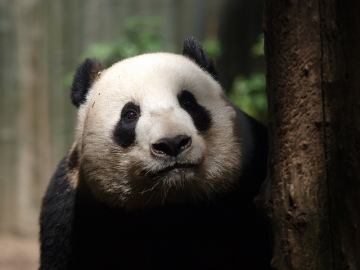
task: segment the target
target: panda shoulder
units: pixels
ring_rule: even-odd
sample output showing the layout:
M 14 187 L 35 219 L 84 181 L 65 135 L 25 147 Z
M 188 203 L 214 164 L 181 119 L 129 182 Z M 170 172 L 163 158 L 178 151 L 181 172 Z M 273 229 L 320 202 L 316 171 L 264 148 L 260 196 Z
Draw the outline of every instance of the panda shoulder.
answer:
M 236 112 L 240 123 L 239 128 L 242 129 L 242 135 L 243 145 L 244 149 L 243 154 L 246 158 L 242 164 L 243 170 L 241 176 L 241 178 L 249 180 L 249 184 L 253 185 L 254 190 L 257 190 L 266 177 L 267 171 L 268 147 L 268 128 L 263 124 L 248 115 L 234 106 Z
M 75 201 L 76 188 L 73 181 L 74 177 L 73 173 L 70 166 L 73 153 L 73 151 L 69 151 L 69 153 L 62 159 L 57 168 L 57 169 L 51 179 L 44 197 L 43 200 L 43 205 L 47 207 L 43 207 L 40 222 L 45 226 L 51 226 L 49 222 L 43 219 L 50 218 L 52 221 L 55 216 L 57 223 L 67 222 L 71 215 L 74 207 Z
M 51 180 L 45 195 L 43 201 L 40 217 L 40 240 L 41 244 L 40 248 L 41 252 L 41 265 L 40 269 L 65 269 L 67 264 L 72 244 L 71 236 L 73 219 L 75 208 L 75 201 L 76 189 L 71 180 L 72 177 L 69 168 L 70 151 L 69 154 L 63 158 L 58 167 Z

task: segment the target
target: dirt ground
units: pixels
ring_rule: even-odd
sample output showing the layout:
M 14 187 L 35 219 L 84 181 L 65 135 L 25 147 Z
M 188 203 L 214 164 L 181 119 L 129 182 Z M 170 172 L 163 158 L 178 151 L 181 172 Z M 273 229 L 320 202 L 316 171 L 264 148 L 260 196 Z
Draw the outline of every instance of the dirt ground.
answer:
M 39 265 L 39 246 L 37 238 L 23 238 L 16 236 L 0 235 L 0 270 L 33 270 L 38 269 Z

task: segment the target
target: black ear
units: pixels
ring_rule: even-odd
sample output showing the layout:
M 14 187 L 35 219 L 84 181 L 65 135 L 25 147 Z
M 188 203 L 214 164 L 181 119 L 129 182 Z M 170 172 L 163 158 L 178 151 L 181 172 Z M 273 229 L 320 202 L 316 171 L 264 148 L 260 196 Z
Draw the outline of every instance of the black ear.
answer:
M 216 80 L 218 76 L 213 63 L 211 59 L 208 55 L 204 50 L 200 44 L 195 38 L 191 37 L 189 37 L 184 40 L 182 52 L 183 55 L 191 59 L 197 63 L 200 67 L 204 69 Z
M 98 76 L 99 72 L 103 70 L 103 67 L 101 63 L 98 59 L 90 59 L 88 58 L 78 67 L 75 75 L 72 87 L 71 94 L 72 103 L 77 107 L 78 107 L 85 102 L 88 91 Z

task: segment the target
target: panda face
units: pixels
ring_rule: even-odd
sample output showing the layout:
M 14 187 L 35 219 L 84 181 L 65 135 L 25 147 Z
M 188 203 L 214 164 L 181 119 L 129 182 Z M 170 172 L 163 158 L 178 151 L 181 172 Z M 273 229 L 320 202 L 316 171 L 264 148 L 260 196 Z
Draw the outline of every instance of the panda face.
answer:
M 244 148 L 242 138 L 242 124 L 235 111 L 225 97 L 218 83 L 195 63 L 184 56 L 164 53 L 142 55 L 121 61 L 101 73 L 91 87 L 84 102 L 79 109 L 76 141 L 79 158 L 79 181 L 85 181 L 98 199 L 108 203 L 123 206 L 128 209 L 155 206 L 160 204 L 211 199 L 214 194 L 224 192 L 232 187 L 239 174 L 242 152 Z

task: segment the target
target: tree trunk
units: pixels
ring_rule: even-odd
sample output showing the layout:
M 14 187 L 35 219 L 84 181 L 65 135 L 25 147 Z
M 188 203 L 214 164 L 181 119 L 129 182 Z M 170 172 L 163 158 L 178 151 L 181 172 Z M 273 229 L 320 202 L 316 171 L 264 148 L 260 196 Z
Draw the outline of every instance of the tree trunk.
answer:
M 325 0 L 295 0 L 293 1 L 263 1 L 264 12 L 265 51 L 267 66 L 267 88 L 269 107 L 269 121 L 270 139 L 269 172 L 258 201 L 268 220 L 272 234 L 274 251 L 272 266 L 276 269 L 360 269 L 360 187 L 360 52 L 360 1 L 354 0 L 345 1 Z

